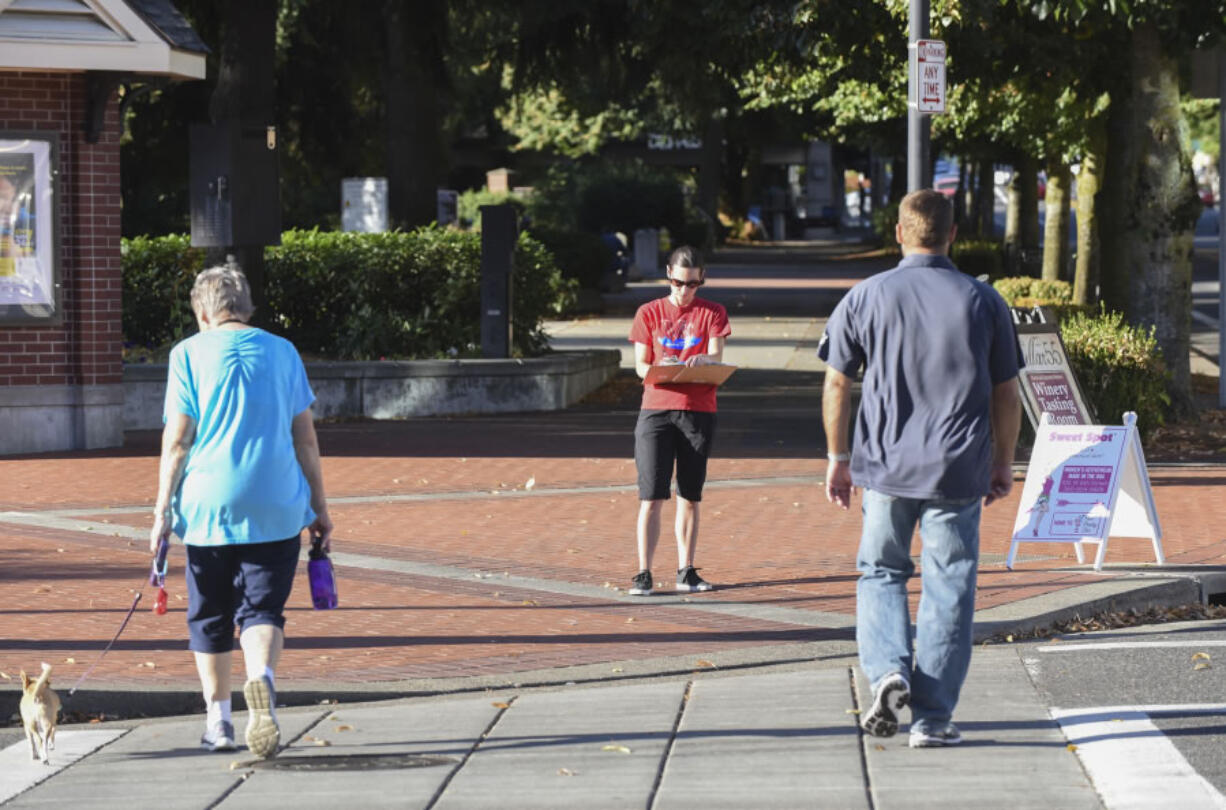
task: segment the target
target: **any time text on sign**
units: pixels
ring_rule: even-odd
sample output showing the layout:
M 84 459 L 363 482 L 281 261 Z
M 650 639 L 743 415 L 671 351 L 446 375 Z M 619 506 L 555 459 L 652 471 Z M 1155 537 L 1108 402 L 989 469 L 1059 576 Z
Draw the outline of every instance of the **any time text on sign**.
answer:
M 919 40 L 909 46 L 911 70 L 910 95 L 910 103 L 922 113 L 934 113 L 941 114 L 946 112 L 946 83 L 945 78 L 946 56 L 946 44 L 939 40 Z

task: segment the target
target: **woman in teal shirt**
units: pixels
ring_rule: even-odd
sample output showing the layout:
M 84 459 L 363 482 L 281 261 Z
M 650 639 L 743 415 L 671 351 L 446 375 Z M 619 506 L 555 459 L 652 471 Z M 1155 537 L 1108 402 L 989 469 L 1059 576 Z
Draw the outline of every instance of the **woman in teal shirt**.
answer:
M 288 341 L 247 324 L 253 311 L 249 284 L 240 270 L 222 266 L 198 274 L 190 298 L 201 332 L 173 347 L 169 364 L 159 482 L 150 542 L 152 552 L 172 531 L 182 539 L 187 549 L 188 628 L 207 707 L 206 730 L 200 743 L 211 751 L 235 749 L 230 700 L 231 653 L 237 625 L 247 676 L 244 693 L 249 713 L 245 742 L 262 759 L 276 753 L 280 735 L 275 713 L 275 667 L 283 645 L 284 607 L 291 591 L 304 526 L 328 550 L 332 528 L 326 504 L 311 406 L 315 398 L 296 349 Z

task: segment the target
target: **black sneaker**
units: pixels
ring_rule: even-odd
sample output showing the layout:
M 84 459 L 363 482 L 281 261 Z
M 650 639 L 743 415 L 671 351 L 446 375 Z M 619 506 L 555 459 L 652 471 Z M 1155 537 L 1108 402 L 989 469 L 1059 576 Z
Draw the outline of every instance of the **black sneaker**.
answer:
M 631 587 L 628 592 L 631 595 L 640 595 L 644 596 L 652 594 L 653 586 L 653 580 L 650 570 L 643 570 L 634 576 Z
M 698 575 L 698 570 L 692 566 L 688 566 L 678 570 L 676 585 L 676 590 L 680 592 L 703 592 L 712 590 L 712 586 Z
M 236 749 L 234 738 L 234 729 L 231 722 L 220 721 L 207 728 L 205 733 L 201 738 L 200 745 L 206 750 L 215 752 L 222 751 L 232 751 Z
M 862 719 L 861 726 L 870 736 L 881 737 L 892 737 L 897 733 L 899 724 L 899 714 L 902 708 L 908 705 L 910 696 L 908 682 L 899 672 L 888 674 L 878 685 L 872 707 Z

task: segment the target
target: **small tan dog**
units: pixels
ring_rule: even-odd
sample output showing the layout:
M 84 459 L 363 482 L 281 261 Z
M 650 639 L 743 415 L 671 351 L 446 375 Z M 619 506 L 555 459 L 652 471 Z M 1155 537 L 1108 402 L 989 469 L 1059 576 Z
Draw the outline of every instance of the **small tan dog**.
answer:
M 24 671 L 20 672 L 23 692 L 20 702 L 20 711 L 26 736 L 31 746 L 31 759 L 40 759 L 44 764 L 49 764 L 48 750 L 54 748 L 54 738 L 60 706 L 60 701 L 57 695 L 50 687 L 51 666 L 44 661 L 41 674 L 37 680 L 30 679 Z

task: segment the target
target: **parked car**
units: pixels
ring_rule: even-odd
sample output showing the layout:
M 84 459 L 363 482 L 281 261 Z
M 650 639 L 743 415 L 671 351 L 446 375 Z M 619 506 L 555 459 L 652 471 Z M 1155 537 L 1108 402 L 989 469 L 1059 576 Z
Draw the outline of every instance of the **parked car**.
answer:
M 959 176 L 954 175 L 949 176 L 939 177 L 934 179 L 933 188 L 948 198 L 952 199 L 957 192 L 960 184 Z

